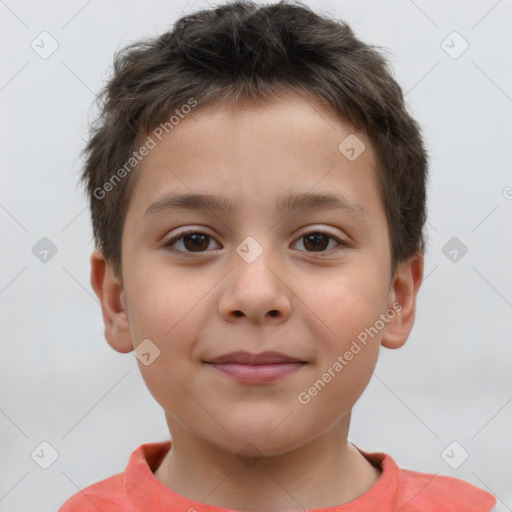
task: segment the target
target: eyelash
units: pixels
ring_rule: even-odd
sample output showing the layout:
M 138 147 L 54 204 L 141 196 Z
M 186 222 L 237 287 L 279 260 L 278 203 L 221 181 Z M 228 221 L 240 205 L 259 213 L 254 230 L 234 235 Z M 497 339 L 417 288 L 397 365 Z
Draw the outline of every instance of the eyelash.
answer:
M 163 246 L 167 249 L 182 254 L 192 255 L 197 254 L 203 254 L 208 251 L 197 252 L 197 253 L 179 250 L 172 247 L 174 243 L 191 234 L 199 234 L 206 235 L 209 239 L 213 239 L 213 237 L 202 231 L 193 228 L 189 228 L 168 240 Z M 335 253 L 350 246 L 345 242 L 325 231 L 317 230 L 310 230 L 299 237 L 297 241 L 312 234 L 320 234 L 325 235 L 330 239 L 335 240 L 339 245 L 333 249 L 326 251 L 321 251 L 317 252 L 311 251 L 304 251 L 310 254 L 318 254 Z

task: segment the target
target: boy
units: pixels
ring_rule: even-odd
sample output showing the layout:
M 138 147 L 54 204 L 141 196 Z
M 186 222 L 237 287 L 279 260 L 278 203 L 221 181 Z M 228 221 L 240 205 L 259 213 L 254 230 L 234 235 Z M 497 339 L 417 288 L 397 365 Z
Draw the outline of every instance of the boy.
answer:
M 132 453 L 126 471 L 89 487 L 66 502 L 60 511 L 283 511 L 312 509 L 334 511 L 489 511 L 497 501 L 492 495 L 458 479 L 399 469 L 389 454 L 367 453 L 347 441 L 351 410 L 371 378 L 380 347 L 398 348 L 405 343 L 414 323 L 416 298 L 423 274 L 427 159 L 418 125 L 406 112 L 401 91 L 378 52 L 355 38 L 348 25 L 319 16 L 300 4 L 282 3 L 265 6 L 239 1 L 178 19 L 173 30 L 152 41 L 135 44 L 117 56 L 113 75 L 104 92 L 101 116 L 86 147 L 87 161 L 82 175 L 89 194 L 96 245 L 92 258 L 91 283 L 101 302 L 107 342 L 118 352 L 135 352 L 145 383 L 165 413 L 172 441 L 143 445 Z

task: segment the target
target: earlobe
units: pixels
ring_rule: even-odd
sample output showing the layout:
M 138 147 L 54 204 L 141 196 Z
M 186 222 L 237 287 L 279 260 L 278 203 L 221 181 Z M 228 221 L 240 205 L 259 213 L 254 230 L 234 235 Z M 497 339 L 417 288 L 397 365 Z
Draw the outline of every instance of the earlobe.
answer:
M 423 252 L 420 251 L 408 260 L 399 264 L 394 276 L 390 292 L 390 302 L 389 307 L 394 309 L 397 312 L 393 319 L 387 324 L 383 332 L 381 343 L 383 347 L 394 349 L 402 347 L 407 340 L 414 324 L 415 316 L 417 294 L 423 278 L 424 258 Z
M 95 249 L 91 256 L 91 284 L 101 304 L 103 318 L 105 329 L 104 333 L 108 342 L 114 350 L 122 353 L 126 353 L 133 350 L 133 346 L 128 319 L 125 293 L 122 282 L 114 274 L 112 267 L 105 259 L 100 249 Z

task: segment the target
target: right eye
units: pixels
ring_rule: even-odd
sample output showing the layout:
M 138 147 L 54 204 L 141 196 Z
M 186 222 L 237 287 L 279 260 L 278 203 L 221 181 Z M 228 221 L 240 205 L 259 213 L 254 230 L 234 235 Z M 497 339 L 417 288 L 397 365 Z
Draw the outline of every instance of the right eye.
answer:
M 202 232 L 195 229 L 189 229 L 184 232 L 182 232 L 174 236 L 165 243 L 164 247 L 168 248 L 173 251 L 185 253 L 203 253 L 209 246 L 211 241 L 215 241 L 212 237 Z M 175 248 L 174 246 L 177 242 L 182 248 Z

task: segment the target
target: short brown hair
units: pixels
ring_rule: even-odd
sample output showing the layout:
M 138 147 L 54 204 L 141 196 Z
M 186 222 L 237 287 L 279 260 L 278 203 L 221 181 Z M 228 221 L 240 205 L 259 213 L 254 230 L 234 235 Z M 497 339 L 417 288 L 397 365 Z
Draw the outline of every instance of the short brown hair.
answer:
M 134 181 L 128 161 L 136 168 L 134 153 L 147 135 L 193 98 L 200 107 L 227 101 L 269 101 L 281 92 L 290 91 L 320 100 L 352 126 L 368 135 L 376 154 L 380 189 L 387 218 L 391 246 L 392 268 L 424 248 L 423 228 L 426 218 L 427 157 L 417 122 L 407 113 L 401 88 L 393 78 L 386 61 L 376 48 L 360 41 L 345 22 L 318 15 L 302 3 L 284 1 L 264 6 L 248 1 L 235 1 L 187 15 L 177 20 L 171 30 L 156 38 L 132 44 L 117 52 L 114 58 L 113 75 L 98 96 L 100 114 L 91 127 L 91 136 L 83 152 L 87 156 L 81 176 L 89 197 L 95 242 L 117 275 L 121 275 L 121 240 L 125 216 Z

